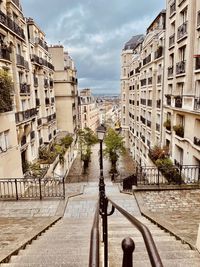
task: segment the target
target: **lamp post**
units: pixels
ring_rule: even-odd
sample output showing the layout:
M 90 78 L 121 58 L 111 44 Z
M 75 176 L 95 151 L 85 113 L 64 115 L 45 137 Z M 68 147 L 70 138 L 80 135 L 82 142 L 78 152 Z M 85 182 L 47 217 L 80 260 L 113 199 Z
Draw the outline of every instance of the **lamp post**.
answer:
M 105 194 L 105 186 L 103 174 L 103 141 L 106 130 L 106 128 L 102 125 L 101 125 L 96 129 L 97 133 L 98 139 L 100 143 L 100 156 L 99 160 L 100 168 L 99 189 L 99 212 L 102 218 L 103 239 L 104 245 L 104 267 L 107 267 L 108 265 L 108 247 L 107 228 L 107 209 L 108 201 Z

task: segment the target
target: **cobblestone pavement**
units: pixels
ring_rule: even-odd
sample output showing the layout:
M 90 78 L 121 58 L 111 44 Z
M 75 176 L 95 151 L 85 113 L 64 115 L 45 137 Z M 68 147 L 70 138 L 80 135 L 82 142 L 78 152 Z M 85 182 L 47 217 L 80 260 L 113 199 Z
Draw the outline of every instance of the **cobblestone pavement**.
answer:
M 197 234 L 200 221 L 200 190 L 174 190 L 158 191 L 136 192 L 135 194 L 142 212 L 143 212 L 162 225 L 166 228 L 194 246 L 195 246 L 196 242 Z

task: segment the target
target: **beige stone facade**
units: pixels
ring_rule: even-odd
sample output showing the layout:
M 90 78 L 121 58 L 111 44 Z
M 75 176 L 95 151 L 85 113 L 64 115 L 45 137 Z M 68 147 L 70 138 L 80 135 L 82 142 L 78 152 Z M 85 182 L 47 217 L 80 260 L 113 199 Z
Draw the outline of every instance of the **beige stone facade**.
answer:
M 54 83 L 55 88 L 56 108 L 57 119 L 58 129 L 62 131 L 66 131 L 72 134 L 76 134 L 78 127 L 78 93 L 77 88 L 78 80 L 76 74 L 77 72 L 73 61 L 67 52 L 64 52 L 63 46 L 56 45 L 49 47 L 49 52 L 51 53 L 54 66 L 55 66 Z
M 83 129 L 87 127 L 96 132 L 96 129 L 99 125 L 99 114 L 97 104 L 92 94 L 91 89 L 85 88 L 87 89 L 84 89 L 80 90 L 79 103 L 79 112 L 80 128 Z
M 200 52 L 200 2 L 197 0 L 181 0 L 177 1 L 167 1 L 167 11 L 166 22 L 167 26 L 166 35 L 165 66 L 164 108 L 164 121 L 170 121 L 170 127 L 165 127 L 163 135 L 163 143 L 170 147 L 170 154 L 175 163 L 175 164 L 192 165 L 200 165 L 200 71 L 200 66 L 199 62 Z
M 146 36 L 134 36 L 130 42 L 130 50 L 127 42 L 122 53 L 122 77 L 121 81 L 122 103 L 122 129 L 125 134 L 126 142 L 134 159 L 139 163 L 146 165 L 152 164 L 148 157 L 149 148 L 157 145 L 161 145 L 162 105 L 163 77 L 163 71 L 164 61 L 163 57 L 164 53 L 165 29 L 165 11 L 162 11 L 154 20 L 147 30 Z

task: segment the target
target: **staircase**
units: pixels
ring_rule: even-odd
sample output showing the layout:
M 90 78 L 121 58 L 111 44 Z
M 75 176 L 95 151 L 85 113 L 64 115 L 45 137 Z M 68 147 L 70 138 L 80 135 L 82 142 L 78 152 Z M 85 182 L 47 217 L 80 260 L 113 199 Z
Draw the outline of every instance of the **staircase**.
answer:
M 64 217 L 35 240 L 23 250 L 21 250 L 17 256 L 12 256 L 9 263 L 0 264 L 3 267 L 42 267 L 46 266 L 51 267 L 88 267 L 90 235 L 98 193 L 98 188 L 96 183 L 90 183 L 85 187 L 84 194 L 70 199 L 65 212 Z M 200 267 L 200 257 L 199 253 L 190 249 L 188 245 L 183 244 L 172 236 L 161 229 L 147 219 L 141 216 L 137 203 L 132 195 L 124 194 L 120 194 L 117 186 L 108 183 L 106 190 L 108 197 L 120 206 L 125 209 L 143 223 L 150 229 L 159 252 L 164 266 L 167 267 Z M 108 217 L 109 263 L 109 267 L 122 267 L 122 255 L 121 242 L 125 237 L 130 236 L 134 241 L 136 247 L 133 256 L 134 267 L 149 267 L 151 266 L 141 234 L 136 230 L 132 224 L 116 210 L 113 215 Z M 102 263 L 102 255 L 101 260 Z
M 115 194 L 109 196 L 114 202 L 126 210 L 136 218 L 148 227 L 152 235 L 163 263 L 164 267 L 200 267 L 200 256 L 198 252 L 190 249 L 190 247 L 186 244 L 182 244 L 180 240 L 176 240 L 176 238 L 158 227 L 147 219 L 142 216 L 141 215 L 135 200 L 134 201 L 133 196 L 122 194 Z M 109 267 L 117 267 L 122 266 L 122 259 L 123 255 L 121 247 L 121 243 L 124 238 L 129 236 L 134 240 L 135 244 L 135 250 L 133 254 L 133 267 L 151 267 L 151 265 L 145 246 L 143 239 L 139 231 L 124 217 L 120 213 L 115 211 L 115 212 L 112 216 L 108 217 L 108 229 L 109 251 Z

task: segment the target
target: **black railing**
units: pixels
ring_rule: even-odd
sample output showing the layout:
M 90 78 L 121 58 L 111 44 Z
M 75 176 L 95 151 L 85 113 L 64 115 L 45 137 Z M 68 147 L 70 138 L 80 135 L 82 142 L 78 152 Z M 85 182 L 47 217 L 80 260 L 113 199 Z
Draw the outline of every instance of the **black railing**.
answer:
M 151 54 L 150 54 L 145 58 L 143 60 L 143 66 L 149 63 L 150 61 L 151 63 Z
M 18 26 L 16 22 L 15 22 L 8 16 L 0 10 L 0 23 L 1 23 L 8 28 L 19 36 L 23 39 L 25 39 L 25 37 L 23 29 L 19 26 Z
M 37 115 L 37 109 L 35 108 L 31 109 L 28 110 L 15 113 L 15 117 L 16 123 L 19 123 L 29 119 L 31 119 Z
M 162 185 L 175 184 L 179 185 L 182 184 L 186 185 L 193 184 L 199 184 L 200 182 L 200 166 L 196 165 L 187 165 L 175 164 L 177 165 L 173 165 L 166 167 L 137 167 L 136 175 L 137 177 L 137 185 L 155 185 L 159 186 Z
M 47 51 L 48 51 L 48 47 L 46 41 L 42 40 L 42 39 L 38 37 L 36 38 L 35 39 L 35 43 L 40 45 L 42 47 Z
M 173 34 L 169 37 L 169 47 L 173 46 L 175 43 L 175 33 Z
M 140 102 L 142 105 L 146 105 L 146 99 L 142 99 L 141 97 Z
M 89 267 L 99 267 L 100 260 L 99 259 L 99 250 L 100 252 L 99 245 L 99 207 L 97 204 L 97 208 L 95 214 L 92 228 L 90 238 L 90 246 L 89 263 Z
M 197 56 L 195 59 L 195 70 L 199 70 L 200 68 L 200 54 L 198 58 Z
M 200 108 L 200 97 L 195 97 L 194 102 L 194 110 L 199 110 Z
M 163 48 L 161 45 L 156 51 L 154 57 L 155 55 L 155 59 L 157 59 L 163 56 Z
M 187 34 L 187 21 L 182 24 L 182 25 L 178 27 L 177 38 L 178 40 L 186 36 Z
M 170 6 L 170 16 L 176 12 L 176 1 L 174 0 Z
M 147 79 L 143 79 L 139 82 L 141 82 L 141 86 L 145 86 L 147 82 Z
M 177 76 L 179 74 L 185 73 L 186 67 L 186 61 L 184 60 L 181 61 L 176 64 L 176 72 Z
M 135 226 L 142 235 L 151 264 L 152 267 L 163 267 L 163 265 L 156 246 L 150 231 L 149 230 L 146 226 L 129 213 L 125 210 L 119 206 L 114 202 L 112 200 L 108 199 L 108 203 L 109 201 L 112 205 L 112 211 L 114 211 L 116 209 L 132 224 Z M 131 258 L 126 259 L 126 261 L 123 260 L 123 267 L 128 266 L 132 266 L 130 261 L 132 260 L 132 253 L 129 256 Z M 127 251 L 123 249 L 125 255 L 122 257 L 126 256 Z M 132 249 L 132 252 L 133 252 L 134 249 Z M 133 245 L 134 247 L 134 243 L 132 243 Z M 123 242 L 125 242 L 124 239 Z M 129 263 L 130 265 L 127 264 Z
M 25 83 L 21 84 L 20 85 L 20 94 L 30 94 L 30 85 L 29 85 Z
M 10 51 L 9 47 L 5 46 L 5 49 L 4 47 L 0 47 L 0 59 L 2 59 L 10 61 L 12 59 L 10 57 L 11 53 L 11 49 Z
M 175 96 L 175 107 L 180 108 L 182 108 L 182 96 Z
M 36 199 L 53 198 L 57 197 L 61 198 L 65 198 L 65 185 L 64 178 L 59 178 L 55 177 L 51 178 L 35 178 L 29 177 L 31 178 L 13 178 L 9 179 L 5 178 L 0 179 L 0 199 L 3 200 L 12 200 L 17 199 L 15 200 L 26 199 Z
M 170 67 L 168 67 L 168 77 L 170 77 L 168 78 L 173 77 L 174 67 L 172 66 Z

